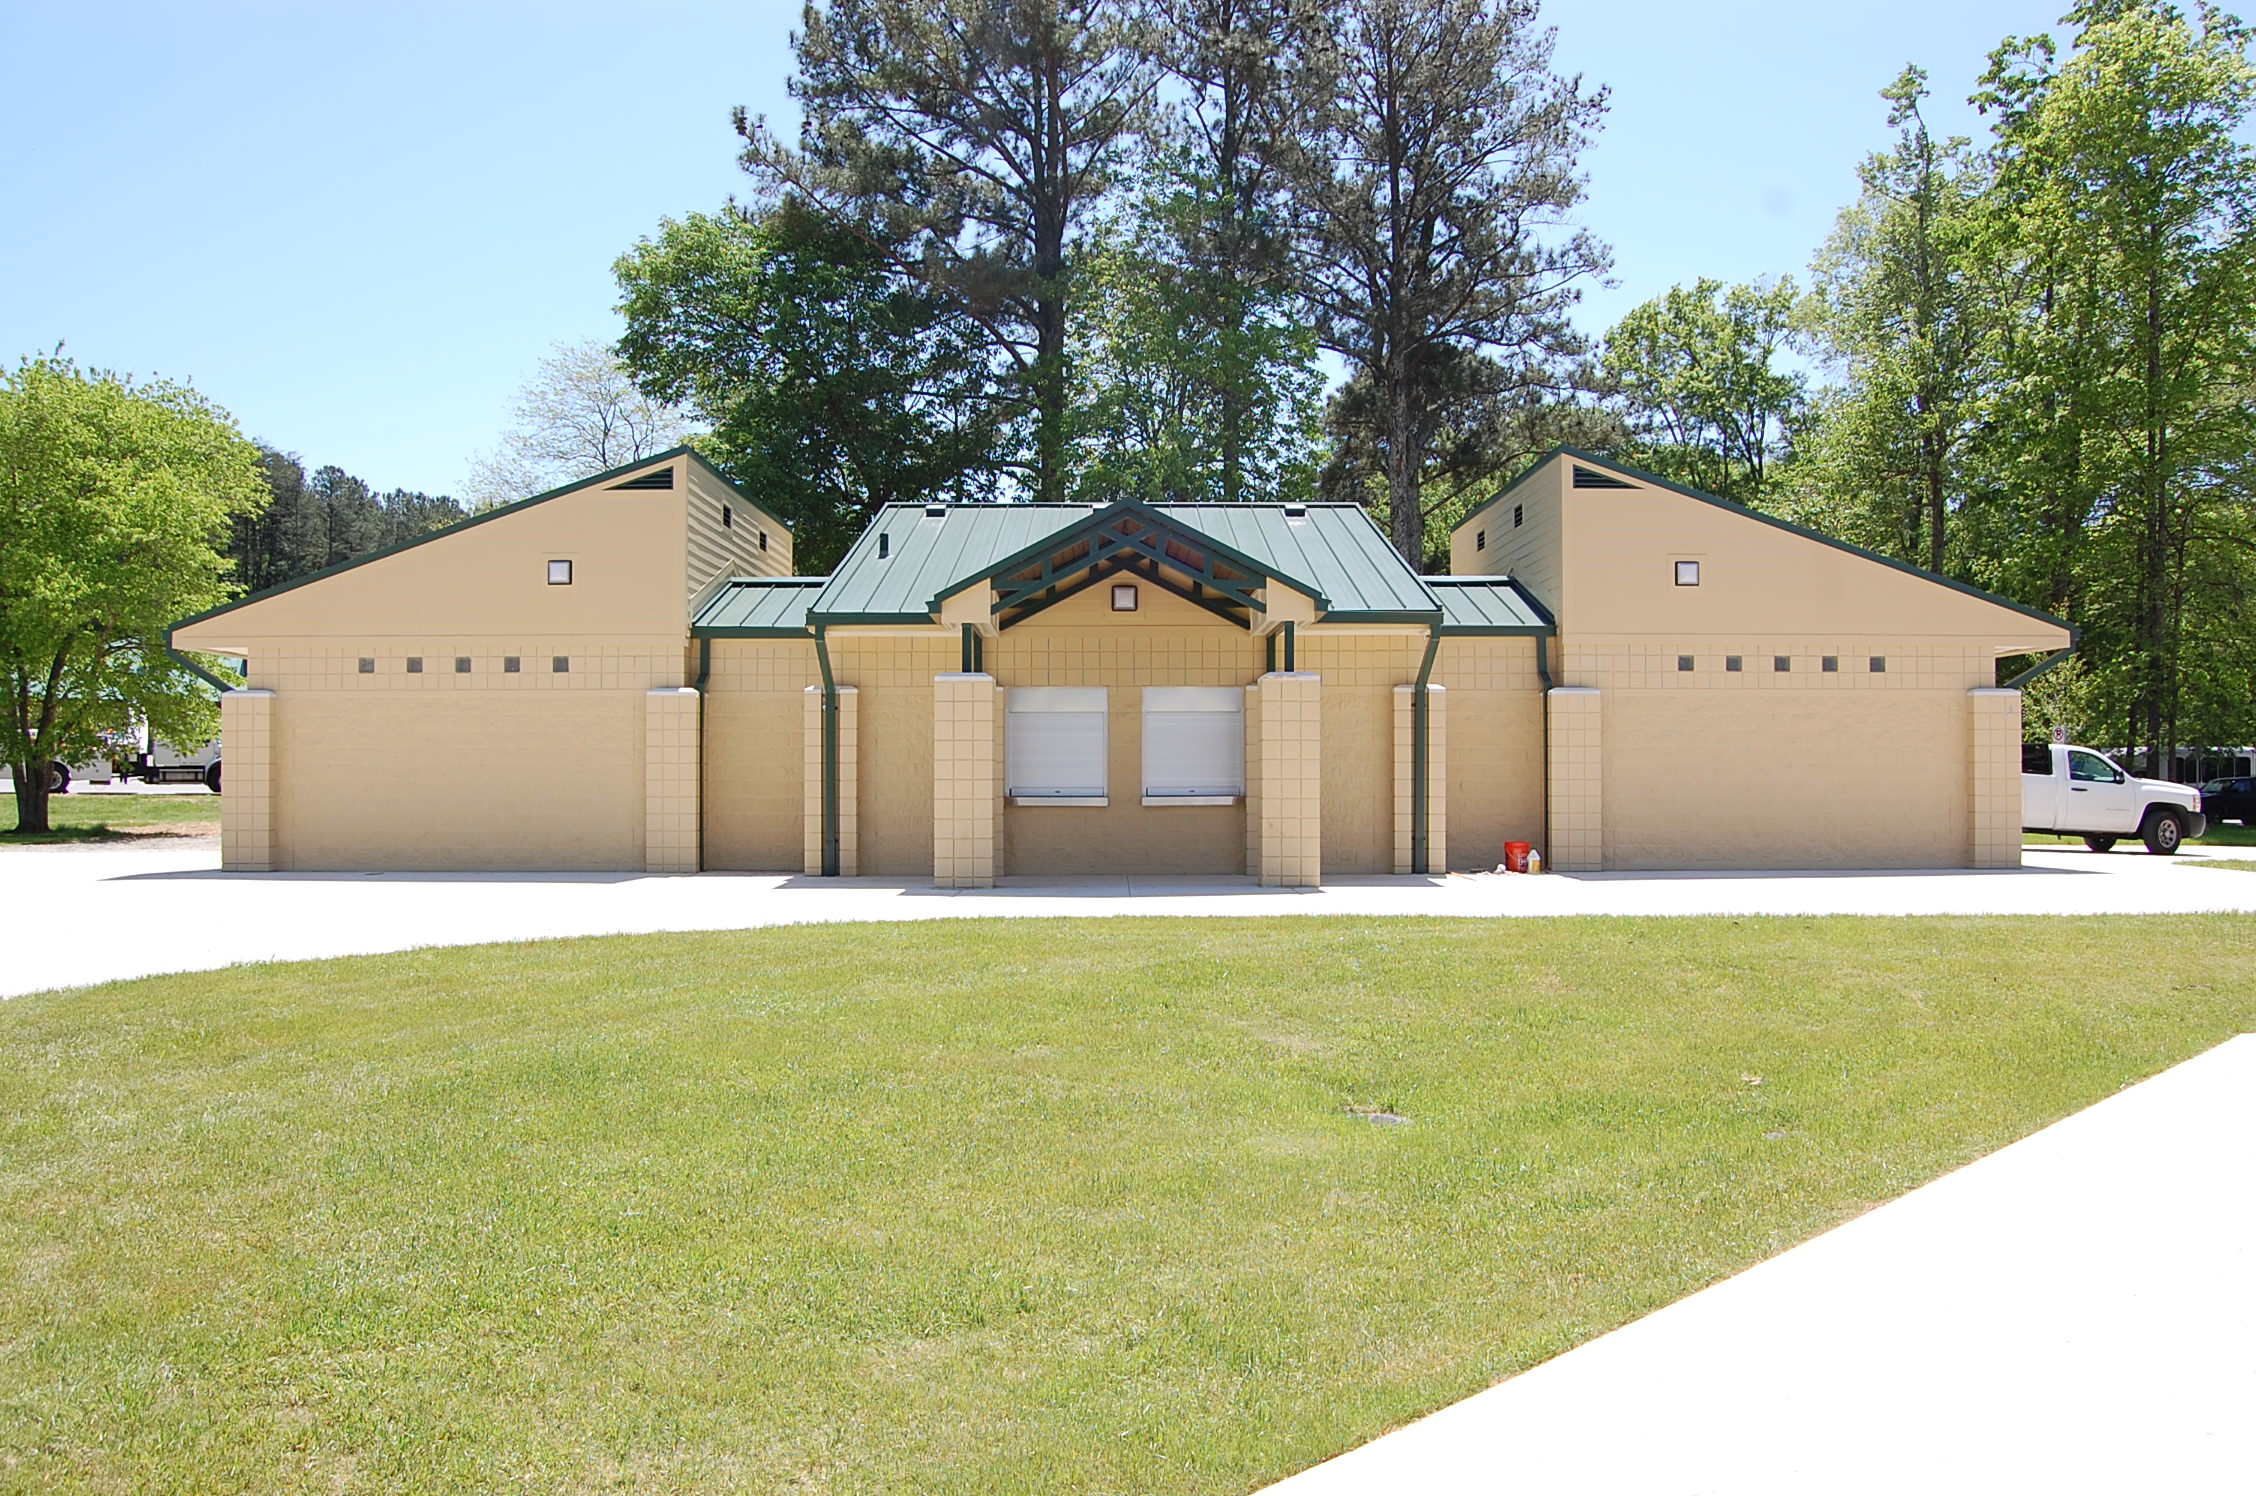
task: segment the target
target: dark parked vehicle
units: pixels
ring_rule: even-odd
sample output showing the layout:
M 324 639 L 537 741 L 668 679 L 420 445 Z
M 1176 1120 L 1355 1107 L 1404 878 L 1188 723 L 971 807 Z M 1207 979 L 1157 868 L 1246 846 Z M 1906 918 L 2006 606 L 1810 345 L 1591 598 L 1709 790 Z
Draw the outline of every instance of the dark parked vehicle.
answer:
M 2237 822 L 2244 826 L 2256 824 L 2256 777 L 2238 777 L 2212 780 L 2201 785 L 2203 809 L 2212 820 Z

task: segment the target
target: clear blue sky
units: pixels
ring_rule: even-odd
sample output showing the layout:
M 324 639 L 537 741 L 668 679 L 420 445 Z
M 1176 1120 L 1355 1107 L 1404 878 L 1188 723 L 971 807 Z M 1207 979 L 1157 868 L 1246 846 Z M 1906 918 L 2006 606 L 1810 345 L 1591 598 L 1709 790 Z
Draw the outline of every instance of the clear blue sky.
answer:
M 0 12 L 0 90 L 8 148 L 0 152 L 0 358 L 66 345 L 83 363 L 192 379 L 258 438 L 389 486 L 449 491 L 506 424 L 513 393 L 551 342 L 616 335 L 610 262 L 664 215 L 714 207 L 739 186 L 730 106 L 783 117 L 794 4 L 576 3 L 222 4 L 10 5 Z M 1974 135 L 1978 122 L 1961 101 L 2001 36 L 2052 28 L 2067 0 L 1911 0 L 1893 5 L 1552 0 L 1561 66 L 1613 87 L 1613 111 L 1593 153 L 1585 221 L 1616 249 L 1616 288 L 1591 288 L 1582 322 L 1594 332 L 1677 281 L 1800 271 L 1855 186 L 1855 164 L 1888 137 L 1877 91 L 1909 60 L 1933 74 L 1937 126 Z

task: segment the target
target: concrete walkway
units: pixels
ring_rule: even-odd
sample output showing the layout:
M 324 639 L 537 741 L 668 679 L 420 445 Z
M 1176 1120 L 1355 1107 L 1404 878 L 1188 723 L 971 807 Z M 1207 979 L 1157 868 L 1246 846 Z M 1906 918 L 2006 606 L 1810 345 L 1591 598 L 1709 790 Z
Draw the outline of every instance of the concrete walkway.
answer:
M 919 882 L 750 875 L 225 874 L 210 847 L 165 850 L 67 846 L 0 849 L 0 909 L 8 913 L 10 937 L 0 941 L 0 996 L 170 971 L 210 969 L 240 962 L 372 953 L 420 947 L 615 933 L 725 929 L 826 921 L 1018 916 L 1307 914 L 1513 916 L 1585 915 L 2066 914 L 2256 911 L 2256 873 L 2208 870 L 2139 853 L 2030 852 L 2024 869 L 2010 872 L 1512 875 L 1344 878 L 1315 891 L 1264 890 L 1243 879 L 1125 878 L 1029 881 L 986 892 L 941 892 Z
M 1729 1280 L 1271 1489 L 1267 1496 L 1614 1496 L 1843 1496 L 1847 1493 L 2158 1493 L 2244 1496 L 2256 1488 L 2256 1035 L 2246 1035 Z

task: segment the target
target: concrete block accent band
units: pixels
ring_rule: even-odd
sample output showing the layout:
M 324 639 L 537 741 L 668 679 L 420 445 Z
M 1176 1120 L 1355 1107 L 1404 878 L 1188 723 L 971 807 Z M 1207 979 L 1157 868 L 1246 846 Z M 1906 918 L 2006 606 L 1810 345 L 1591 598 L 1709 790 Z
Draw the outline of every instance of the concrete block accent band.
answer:
M 997 783 L 1001 770 L 997 749 L 995 680 L 985 673 L 947 673 L 933 677 L 933 865 L 935 886 L 942 888 L 989 888 L 994 886 L 997 861 Z
M 1552 867 L 1561 872 L 1602 871 L 1604 857 L 1602 692 L 1590 687 L 1558 687 L 1548 691 L 1548 768 L 1547 787 L 1549 848 L 1544 849 Z
M 1259 882 L 1270 887 L 1316 887 L 1322 876 L 1322 745 L 1321 676 L 1312 672 L 1275 672 L 1259 678 L 1260 845 Z
M 229 872 L 267 872 L 277 867 L 273 803 L 275 778 L 274 691 L 259 688 L 224 691 L 220 698 L 225 780 L 220 803 L 222 867 Z
M 653 688 L 645 694 L 644 731 L 645 802 L 644 807 L 645 870 L 652 873 L 692 873 L 699 870 L 701 859 L 701 749 L 700 694 L 692 688 Z
M 1414 873 L 1416 684 L 1401 684 L 1393 688 L 1393 871 L 1400 876 Z M 1438 684 L 1428 686 L 1427 832 L 1427 872 L 1439 876 L 1447 871 L 1447 690 Z
M 1969 691 L 1970 847 L 1969 867 L 1980 869 L 2017 868 L 2021 865 L 2022 831 L 2021 779 L 2022 701 L 2019 691 L 1999 688 L 1975 688 Z

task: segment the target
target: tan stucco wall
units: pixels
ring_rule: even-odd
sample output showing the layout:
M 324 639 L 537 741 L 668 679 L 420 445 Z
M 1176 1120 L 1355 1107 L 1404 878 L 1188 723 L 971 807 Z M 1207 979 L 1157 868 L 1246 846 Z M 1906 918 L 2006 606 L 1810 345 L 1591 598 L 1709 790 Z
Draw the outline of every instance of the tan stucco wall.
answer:
M 1007 875 L 1134 873 L 1236 874 L 1245 871 L 1246 827 L 1244 806 L 1142 806 L 1142 686 L 1246 686 L 1263 672 L 1264 642 L 1218 616 L 1150 585 L 1142 586 L 1136 613 L 1112 613 L 1109 584 L 1090 588 L 986 642 L 984 663 L 1004 690 L 998 712 L 1007 712 L 1007 692 L 1013 686 L 1103 686 L 1109 688 L 1108 807 L 1005 806 L 1003 828 L 1003 872 Z
M 801 766 L 805 690 L 820 683 L 812 641 L 722 639 L 713 641 L 706 699 L 704 782 L 704 859 L 708 869 L 799 872 L 803 862 L 803 790 Z
M 1436 662 L 1434 680 L 1447 688 L 1451 750 L 1447 766 L 1448 786 L 1447 869 L 1485 872 L 1501 863 L 1505 841 L 1522 840 L 1544 847 L 1544 726 L 1542 694 L 1533 639 L 1521 637 L 1445 638 Z
M 858 867 L 862 876 L 893 877 L 929 876 L 932 870 L 932 772 L 933 678 L 961 665 L 960 638 L 935 626 L 921 632 L 837 628 L 828 635 L 834 674 L 840 684 L 858 687 Z
M 1300 633 L 1296 668 L 1322 678 L 1323 871 L 1327 874 L 1385 874 L 1393 871 L 1393 688 L 1416 679 L 1429 637 L 1423 627 L 1377 632 L 1351 632 L 1318 627 Z
M 379 692 L 280 693 L 274 710 L 276 867 L 287 869 L 641 870 L 644 865 L 644 691 L 591 690 L 445 693 Z

